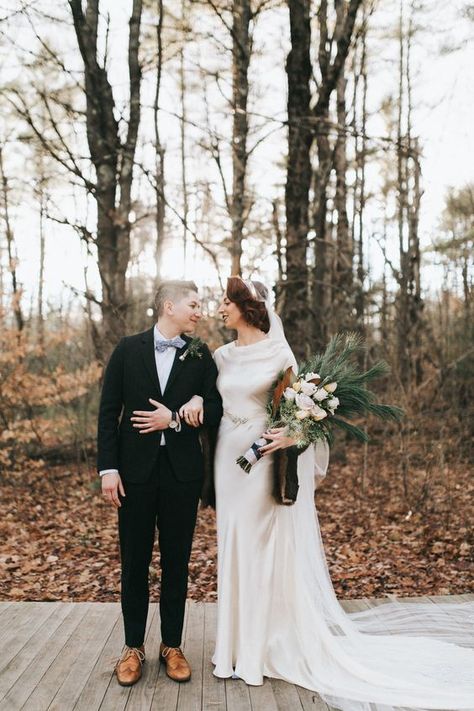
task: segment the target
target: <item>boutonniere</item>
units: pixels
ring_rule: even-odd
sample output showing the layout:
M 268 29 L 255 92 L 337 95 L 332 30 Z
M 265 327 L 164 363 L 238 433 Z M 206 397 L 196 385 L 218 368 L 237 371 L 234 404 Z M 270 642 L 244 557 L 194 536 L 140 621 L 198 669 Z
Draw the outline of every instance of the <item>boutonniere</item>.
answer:
M 196 337 L 190 341 L 187 348 L 184 352 L 179 358 L 180 361 L 184 361 L 189 355 L 192 358 L 202 358 L 202 354 L 201 349 L 204 344 L 200 338 Z

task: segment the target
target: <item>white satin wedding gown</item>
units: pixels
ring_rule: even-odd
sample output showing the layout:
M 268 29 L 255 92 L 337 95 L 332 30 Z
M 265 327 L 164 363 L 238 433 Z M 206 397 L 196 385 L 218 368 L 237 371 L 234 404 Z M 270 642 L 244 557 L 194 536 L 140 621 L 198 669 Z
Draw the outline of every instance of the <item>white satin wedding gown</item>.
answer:
M 215 676 L 227 678 L 235 675 L 251 685 L 261 685 L 265 676 L 282 679 L 318 692 L 329 704 L 343 711 L 392 711 L 396 709 L 474 709 L 474 615 L 473 603 L 439 605 L 391 602 L 363 612 L 347 614 L 337 600 L 329 576 L 314 503 L 314 474 L 328 463 L 325 443 L 309 448 L 299 457 L 298 472 L 300 489 L 294 506 L 277 505 L 271 496 L 272 478 L 270 457 L 263 457 L 247 475 L 235 462 L 266 429 L 265 405 L 270 387 L 280 371 L 296 362 L 286 342 L 268 338 L 248 346 L 237 346 L 234 341 L 218 349 L 214 355 L 219 373 L 217 384 L 223 399 L 224 414 L 219 431 L 215 461 L 218 552 L 218 625 L 214 657 Z

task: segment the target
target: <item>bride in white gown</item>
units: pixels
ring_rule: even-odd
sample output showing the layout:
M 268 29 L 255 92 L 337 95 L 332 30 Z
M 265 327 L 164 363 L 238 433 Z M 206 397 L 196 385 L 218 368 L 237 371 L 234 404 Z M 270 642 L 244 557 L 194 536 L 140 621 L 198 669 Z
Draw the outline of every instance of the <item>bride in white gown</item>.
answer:
M 237 329 L 238 339 L 216 350 L 215 359 L 219 371 L 218 384 L 225 410 L 219 431 L 215 461 L 215 474 L 218 550 L 218 625 L 214 657 L 214 675 L 225 678 L 236 676 L 251 685 L 262 685 L 264 676 L 282 679 L 318 692 L 329 704 L 343 711 L 393 711 L 397 709 L 474 709 L 474 603 L 439 605 L 391 602 L 360 613 L 346 614 L 335 596 L 328 572 L 314 502 L 314 474 L 324 476 L 328 457 L 326 444 L 308 448 L 298 459 L 299 493 L 293 506 L 278 505 L 272 497 L 271 451 L 292 443 L 282 430 L 273 430 L 266 455 L 259 460 L 248 475 L 235 462 L 266 429 L 265 407 L 269 389 L 279 372 L 296 362 L 284 336 L 281 323 L 266 299 L 265 287 L 258 282 L 245 282 L 232 276 L 219 311 L 228 327 Z

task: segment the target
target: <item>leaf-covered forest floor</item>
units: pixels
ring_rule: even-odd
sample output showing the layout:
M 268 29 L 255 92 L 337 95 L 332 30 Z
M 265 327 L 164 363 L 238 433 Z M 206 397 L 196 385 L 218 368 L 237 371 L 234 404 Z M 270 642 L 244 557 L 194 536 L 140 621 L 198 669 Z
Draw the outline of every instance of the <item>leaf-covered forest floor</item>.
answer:
M 399 438 L 395 436 L 368 447 L 364 474 L 364 449 L 359 445 L 346 446 L 347 456 L 345 461 L 335 452 L 326 481 L 317 489 L 316 499 L 325 549 L 336 593 L 341 599 L 383 595 L 414 596 L 473 592 L 474 585 L 474 535 L 471 524 L 474 499 L 474 486 L 470 466 L 459 461 L 451 462 L 437 439 L 419 437 L 410 443 L 410 456 L 400 454 Z M 115 511 L 102 501 L 95 472 L 64 466 L 54 466 L 24 477 L 10 475 L 1 482 L 0 519 L 0 599 L 8 600 L 118 601 L 119 597 L 119 578 L 120 572 Z M 208 509 L 199 513 L 190 568 L 189 596 L 195 600 L 212 601 L 216 599 L 216 546 L 214 513 Z M 157 600 L 159 585 L 159 559 L 156 551 L 151 572 L 151 599 Z M 407 473 L 408 500 L 404 494 L 403 470 Z

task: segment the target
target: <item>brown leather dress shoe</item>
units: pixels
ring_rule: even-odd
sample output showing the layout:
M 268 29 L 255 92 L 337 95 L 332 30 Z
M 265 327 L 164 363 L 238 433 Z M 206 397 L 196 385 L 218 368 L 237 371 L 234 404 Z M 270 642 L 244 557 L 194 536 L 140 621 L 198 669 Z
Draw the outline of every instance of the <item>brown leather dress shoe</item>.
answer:
M 145 655 L 144 646 L 137 648 L 125 646 L 123 652 L 116 665 L 115 670 L 118 682 L 121 686 L 131 686 L 138 682 L 142 675 L 142 665 L 145 660 Z
M 169 678 L 178 682 L 187 682 L 191 677 L 191 669 L 180 648 L 167 647 L 162 642 L 160 645 L 160 659 L 166 666 L 166 672 Z

